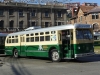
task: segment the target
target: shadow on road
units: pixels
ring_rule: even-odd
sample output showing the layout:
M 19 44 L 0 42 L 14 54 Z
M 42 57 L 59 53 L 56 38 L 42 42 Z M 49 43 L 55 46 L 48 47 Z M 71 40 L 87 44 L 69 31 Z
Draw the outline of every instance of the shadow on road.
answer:
M 87 62 L 96 62 L 96 61 L 100 61 L 100 54 L 97 54 L 93 56 L 90 56 L 90 57 L 82 57 L 82 58 L 78 58 L 78 59 L 64 59 L 59 62 L 58 62 L 59 64 L 60 62 L 68 62 L 69 64 L 70 62 L 75 62 L 75 63 L 87 63 Z M 41 60 L 41 61 L 46 61 L 46 63 L 55 63 L 50 60 L 49 58 L 43 58 L 43 57 L 21 57 L 17 59 L 20 59 L 20 58 L 25 58 L 25 59 L 34 59 L 35 61 Z M 3 56 L 0 56 L 0 57 L 3 57 Z M 5 58 L 6 56 L 4 56 Z M 57 62 L 56 63 L 57 63 Z
M 96 55 L 88 57 L 84 57 L 72 60 L 69 60 L 69 62 L 72 62 L 81 63 L 94 62 L 100 61 L 100 54 L 96 54 Z

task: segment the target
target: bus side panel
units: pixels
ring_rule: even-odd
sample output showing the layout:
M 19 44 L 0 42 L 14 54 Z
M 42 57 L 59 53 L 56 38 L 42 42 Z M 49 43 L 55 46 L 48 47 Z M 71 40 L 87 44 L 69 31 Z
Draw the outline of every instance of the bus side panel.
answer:
M 26 49 L 27 55 L 27 56 L 31 56 L 42 57 L 47 57 L 48 55 L 48 51 L 43 49 L 42 45 L 28 45 Z
M 11 50 L 15 47 L 12 46 L 8 47 L 10 46 L 5 46 L 5 54 L 8 55 L 13 55 L 13 51 Z
M 31 56 L 42 57 L 49 57 L 48 54 L 49 51 L 51 47 L 55 47 L 55 49 L 58 49 L 57 45 L 33 45 L 35 46 L 30 45 L 29 46 L 28 45 L 26 49 L 27 55 L 27 56 Z

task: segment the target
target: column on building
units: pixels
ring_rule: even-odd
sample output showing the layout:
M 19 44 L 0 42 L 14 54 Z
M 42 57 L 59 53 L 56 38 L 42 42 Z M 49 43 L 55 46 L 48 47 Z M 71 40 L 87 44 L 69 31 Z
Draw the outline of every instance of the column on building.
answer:
M 38 24 L 40 25 L 37 25 L 42 27 L 41 18 L 41 11 L 39 9 L 38 13 L 38 17 L 37 21 L 38 19 Z
M 51 8 L 52 13 L 51 11 L 51 26 L 55 26 L 54 23 L 55 25 L 54 21 L 55 22 L 54 16 L 54 12 Z

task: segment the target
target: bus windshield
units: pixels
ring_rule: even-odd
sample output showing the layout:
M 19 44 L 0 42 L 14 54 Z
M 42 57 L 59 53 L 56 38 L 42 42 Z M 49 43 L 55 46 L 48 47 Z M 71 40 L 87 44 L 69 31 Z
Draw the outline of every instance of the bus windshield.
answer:
M 92 34 L 90 30 L 76 30 L 76 38 L 79 39 L 92 39 L 93 38 Z

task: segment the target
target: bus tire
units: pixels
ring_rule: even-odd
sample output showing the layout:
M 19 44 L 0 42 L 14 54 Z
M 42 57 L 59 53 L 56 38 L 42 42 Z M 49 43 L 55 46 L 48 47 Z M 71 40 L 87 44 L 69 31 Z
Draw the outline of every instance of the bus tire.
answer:
M 51 60 L 54 62 L 59 62 L 61 59 L 59 54 L 57 50 L 52 50 L 51 53 Z
M 13 52 L 13 57 L 18 58 L 19 54 L 18 56 L 18 50 L 16 48 Z

